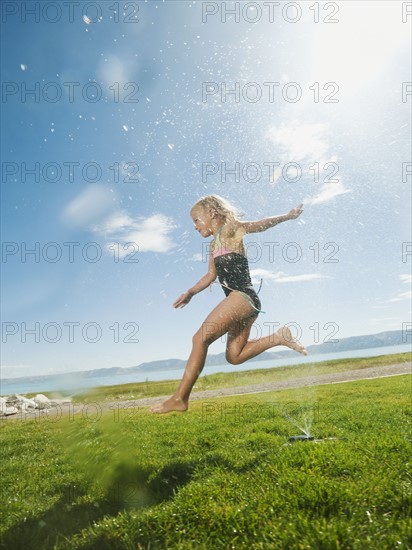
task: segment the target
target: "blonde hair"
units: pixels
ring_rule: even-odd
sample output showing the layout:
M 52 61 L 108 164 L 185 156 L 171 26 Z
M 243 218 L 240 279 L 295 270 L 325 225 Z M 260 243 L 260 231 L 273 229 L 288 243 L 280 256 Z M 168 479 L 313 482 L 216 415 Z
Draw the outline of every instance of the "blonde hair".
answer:
M 197 207 L 207 208 L 211 208 L 215 210 L 217 214 L 223 217 L 225 221 L 237 221 L 240 215 L 239 211 L 228 201 L 219 195 L 214 194 L 212 195 L 208 195 L 201 198 L 191 207 L 191 212 Z

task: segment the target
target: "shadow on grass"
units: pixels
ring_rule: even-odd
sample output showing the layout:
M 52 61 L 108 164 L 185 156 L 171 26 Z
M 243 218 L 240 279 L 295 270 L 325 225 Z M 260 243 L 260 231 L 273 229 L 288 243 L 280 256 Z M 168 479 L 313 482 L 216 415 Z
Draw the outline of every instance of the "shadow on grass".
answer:
M 73 535 L 105 516 L 114 516 L 122 510 L 136 510 L 148 508 L 171 499 L 177 489 L 190 481 L 195 467 L 194 463 L 176 462 L 168 465 L 159 471 L 149 470 L 127 464 L 119 464 L 114 473 L 113 478 L 102 499 L 91 502 L 75 502 L 86 498 L 88 493 L 87 489 L 73 491 L 73 486 L 66 486 L 61 488 L 61 498 L 48 510 L 34 517 L 23 520 L 7 530 L 1 538 L 0 547 L 4 549 L 17 548 L 41 548 L 47 550 L 59 547 Z

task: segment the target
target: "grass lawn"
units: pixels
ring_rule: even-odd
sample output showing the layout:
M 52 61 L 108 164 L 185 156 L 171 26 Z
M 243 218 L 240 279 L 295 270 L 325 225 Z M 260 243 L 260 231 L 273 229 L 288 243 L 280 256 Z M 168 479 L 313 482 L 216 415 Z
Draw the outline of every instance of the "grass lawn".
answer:
M 159 416 L 150 415 L 146 409 L 112 409 L 96 420 L 79 416 L 58 419 L 4 422 L 2 426 L 2 548 L 71 549 L 274 549 L 379 549 L 412 548 L 411 527 L 411 376 L 401 376 L 321 386 L 316 389 L 316 402 L 308 388 L 193 402 L 188 413 Z M 312 419 L 311 432 L 318 441 L 288 444 L 289 436 L 300 434 L 293 422 L 300 424 Z

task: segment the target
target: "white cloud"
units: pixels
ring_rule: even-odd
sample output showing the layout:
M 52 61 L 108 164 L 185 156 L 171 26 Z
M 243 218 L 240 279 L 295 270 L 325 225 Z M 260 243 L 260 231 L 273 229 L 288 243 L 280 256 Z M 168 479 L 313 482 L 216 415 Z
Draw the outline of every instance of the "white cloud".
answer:
M 387 300 L 386 303 L 389 303 L 401 301 L 408 299 L 408 300 L 412 299 L 412 291 L 406 291 L 408 292 L 404 292 L 397 295 L 397 297 Z
M 200 262 L 205 261 L 205 256 L 200 253 L 197 253 L 193 255 L 191 259 L 195 262 Z
M 273 144 L 278 152 L 278 156 L 282 166 L 288 163 L 297 163 L 302 171 L 318 163 L 320 173 L 327 163 L 337 163 L 337 155 L 330 153 L 330 146 L 326 136 L 328 125 L 319 123 L 306 123 L 295 119 L 283 123 L 278 127 L 269 129 L 266 136 Z M 335 197 L 350 192 L 346 188 L 338 171 L 332 176 L 336 181 L 324 181 L 316 195 L 304 199 L 304 203 L 311 205 L 327 202 Z M 275 184 L 281 176 L 281 170 L 278 166 L 273 172 L 270 183 Z M 333 166 L 329 165 L 327 173 L 331 178 Z
M 103 186 L 95 184 L 89 186 L 72 200 L 64 209 L 62 215 L 62 219 L 65 224 L 69 226 L 85 230 L 92 224 L 96 222 L 106 215 L 113 206 L 113 201 L 114 197 L 110 190 Z
M 305 274 L 294 276 L 286 276 L 279 277 L 276 281 L 277 283 L 292 282 L 301 282 L 314 280 L 326 278 L 330 278 L 329 277 L 324 275 L 314 273 L 312 274 Z
M 313 197 L 309 197 L 304 199 L 304 203 L 310 205 L 319 204 L 325 202 L 327 202 L 333 198 L 346 193 L 350 192 L 350 190 L 345 188 L 344 184 L 341 181 L 333 183 L 325 183 L 322 187 L 319 193 Z
M 329 146 L 324 137 L 327 125 L 318 123 L 312 124 L 299 122 L 298 120 L 292 120 L 279 126 L 278 128 L 272 128 L 267 132 L 267 136 L 275 146 L 280 148 L 280 158 L 283 163 L 292 162 L 300 162 L 306 159 L 312 162 L 324 158 L 328 150 Z
M 111 54 L 102 59 L 97 70 L 97 75 L 108 89 L 115 84 L 114 83 L 119 83 L 120 90 L 123 90 L 123 85 L 127 83 L 136 81 L 136 73 L 138 70 L 136 59 L 132 62 L 122 59 L 112 54 Z M 132 92 L 132 88 L 128 91 Z
M 120 258 L 127 256 L 136 252 L 158 252 L 162 253 L 167 252 L 175 246 L 170 234 L 175 227 L 172 220 L 163 214 L 155 214 L 149 217 L 134 219 L 127 213 L 123 211 L 117 211 L 100 224 L 93 227 L 94 233 L 111 241 L 107 245 L 107 250 L 113 250 L 113 246 L 120 245 L 116 248 Z
M 374 318 L 370 319 L 370 322 L 374 322 L 391 321 L 399 321 L 402 319 L 399 317 L 386 317 L 384 318 Z
M 412 299 L 412 291 L 410 290 L 404 292 L 398 293 L 398 295 L 393 298 L 388 299 L 384 300 L 385 299 L 380 299 L 381 304 L 374 306 L 376 309 L 379 308 L 391 307 L 384 304 L 389 304 Z M 403 283 L 410 284 L 412 283 L 412 275 L 408 274 L 399 274 L 399 278 Z
M 121 258 L 136 252 L 167 252 L 175 246 L 170 235 L 175 226 L 172 220 L 163 214 L 157 214 L 147 217 L 134 218 L 125 210 L 114 210 L 114 203 L 115 195 L 108 189 L 102 186 L 91 185 L 71 201 L 63 210 L 62 219 L 68 226 L 90 231 L 96 236 L 106 240 L 106 249 L 112 255 L 114 249 Z
M 258 284 L 261 278 L 266 281 L 273 281 L 277 283 L 299 282 L 303 282 L 320 279 L 329 278 L 328 276 L 317 273 L 313 273 L 297 275 L 293 276 L 291 275 L 287 275 L 282 272 L 272 272 L 268 270 L 262 269 L 258 269 L 254 270 L 251 270 L 251 275 L 253 284 Z
M 117 211 L 112 213 L 109 217 L 103 220 L 103 222 L 92 227 L 92 230 L 96 233 L 109 237 L 128 228 L 133 225 L 134 221 L 127 212 L 121 211 Z

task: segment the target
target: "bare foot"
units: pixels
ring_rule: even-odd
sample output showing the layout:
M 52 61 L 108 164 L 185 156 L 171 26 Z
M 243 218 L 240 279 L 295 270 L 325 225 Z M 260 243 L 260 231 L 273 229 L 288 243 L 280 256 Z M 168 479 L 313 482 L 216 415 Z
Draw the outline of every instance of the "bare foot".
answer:
M 304 355 L 307 355 L 307 351 L 303 345 L 296 339 L 294 339 L 289 328 L 285 326 L 279 329 L 275 334 L 280 340 L 278 345 L 283 345 L 288 347 L 293 350 L 298 352 Z
M 150 412 L 157 414 L 163 414 L 168 413 L 173 411 L 180 412 L 185 412 L 188 408 L 188 401 L 184 401 L 179 397 L 175 397 L 173 396 L 167 400 L 160 405 L 156 405 L 150 408 Z

